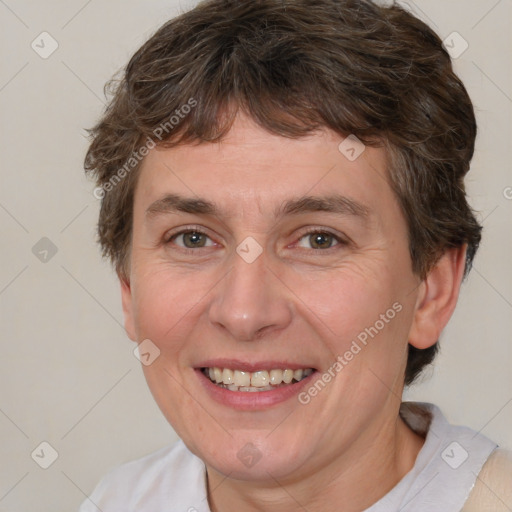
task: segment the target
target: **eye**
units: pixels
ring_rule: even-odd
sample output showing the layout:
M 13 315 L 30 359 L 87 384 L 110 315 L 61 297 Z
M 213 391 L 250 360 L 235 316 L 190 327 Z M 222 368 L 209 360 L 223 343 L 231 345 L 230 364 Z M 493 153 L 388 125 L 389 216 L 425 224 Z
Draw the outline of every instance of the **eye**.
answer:
M 332 233 L 324 229 L 316 229 L 307 231 L 300 236 L 298 242 L 294 245 L 311 250 L 322 250 L 326 251 L 337 246 L 345 246 L 349 243 L 339 236 Z M 167 236 L 165 240 L 165 244 L 173 244 L 180 248 L 186 252 L 196 249 L 211 247 L 216 245 L 208 235 L 200 229 L 192 227 Z
M 323 230 L 315 229 L 317 230 L 311 230 L 305 233 L 299 239 L 298 246 L 305 247 L 301 240 L 305 240 L 305 242 L 310 244 L 312 249 L 317 249 L 326 250 L 331 248 L 337 245 L 344 245 L 348 244 L 344 240 L 330 232 Z
M 170 243 L 173 242 L 180 247 L 182 247 L 185 249 L 190 249 L 201 248 L 214 245 L 214 243 L 207 244 L 207 240 L 212 240 L 203 231 L 196 229 L 191 229 L 189 230 L 185 230 L 174 234 L 167 239 L 166 243 Z M 176 243 L 175 240 L 181 240 L 183 243 Z

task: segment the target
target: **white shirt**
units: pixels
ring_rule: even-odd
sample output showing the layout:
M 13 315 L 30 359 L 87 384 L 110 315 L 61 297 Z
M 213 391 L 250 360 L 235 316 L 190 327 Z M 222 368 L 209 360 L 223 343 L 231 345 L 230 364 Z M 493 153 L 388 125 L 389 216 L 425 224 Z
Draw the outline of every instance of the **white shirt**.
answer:
M 416 402 L 403 402 L 400 408 L 400 415 L 409 426 L 421 435 L 426 435 L 425 442 L 416 459 L 414 467 L 400 480 L 397 485 L 377 502 L 363 512 L 460 512 L 463 507 L 484 464 L 498 445 L 470 428 L 449 424 L 438 407 L 432 404 Z M 163 448 L 149 455 L 122 465 L 110 471 L 98 484 L 89 498 L 82 503 L 78 512 L 211 512 L 207 498 L 206 468 L 202 460 L 189 451 L 181 440 L 171 446 Z

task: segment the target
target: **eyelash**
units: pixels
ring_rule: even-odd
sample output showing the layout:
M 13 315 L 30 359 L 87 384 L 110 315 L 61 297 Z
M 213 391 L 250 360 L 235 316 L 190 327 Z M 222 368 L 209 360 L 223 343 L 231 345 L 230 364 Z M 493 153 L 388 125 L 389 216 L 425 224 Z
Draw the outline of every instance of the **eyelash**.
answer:
M 316 248 L 307 249 L 301 248 L 307 251 L 322 252 L 329 252 L 337 247 L 347 246 L 350 243 L 346 240 L 326 229 L 318 228 L 314 228 L 304 232 L 299 236 L 298 241 L 305 237 L 316 233 L 330 235 L 337 243 L 331 247 L 324 249 L 314 249 Z M 198 227 L 192 226 L 188 226 L 187 228 L 175 233 L 173 233 L 165 238 L 164 243 L 169 244 L 178 236 L 190 233 L 195 233 L 203 235 L 211 239 L 205 231 Z M 178 246 L 181 251 L 188 254 L 195 252 L 199 249 L 203 249 L 206 247 L 192 248 Z

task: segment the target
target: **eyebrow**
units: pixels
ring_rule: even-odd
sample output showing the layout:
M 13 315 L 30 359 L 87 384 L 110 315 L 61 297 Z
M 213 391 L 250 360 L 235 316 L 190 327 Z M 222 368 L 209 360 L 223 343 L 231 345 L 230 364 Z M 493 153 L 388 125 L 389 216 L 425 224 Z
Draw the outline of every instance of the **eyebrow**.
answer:
M 326 212 L 356 217 L 366 221 L 372 212 L 368 207 L 348 197 L 338 194 L 331 194 L 326 196 L 303 196 L 286 200 L 274 211 L 275 219 L 287 215 L 295 215 L 308 212 Z M 180 212 L 192 214 L 222 216 L 222 210 L 218 205 L 203 198 L 195 197 L 187 197 L 176 194 L 166 194 L 165 196 L 155 201 L 147 208 L 145 214 L 148 219 L 161 214 L 167 214 Z

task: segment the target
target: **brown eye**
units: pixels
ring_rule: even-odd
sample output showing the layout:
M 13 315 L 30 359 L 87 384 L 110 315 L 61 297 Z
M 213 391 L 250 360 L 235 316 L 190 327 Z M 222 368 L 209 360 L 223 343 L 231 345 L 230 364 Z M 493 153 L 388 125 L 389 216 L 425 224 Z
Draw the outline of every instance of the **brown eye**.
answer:
M 200 248 L 213 245 L 212 243 L 208 244 L 206 243 L 209 238 L 206 234 L 196 230 L 191 230 L 187 231 L 183 231 L 174 235 L 169 239 L 168 243 L 173 242 L 177 245 L 189 249 Z M 181 239 L 181 243 L 177 243 L 176 241 Z
M 183 234 L 183 239 L 185 246 L 190 248 L 199 247 L 203 247 L 205 243 L 205 237 L 203 234 L 196 232 L 191 232 Z
M 313 248 L 320 248 L 322 249 L 329 248 L 333 239 L 332 235 L 324 233 L 314 233 L 316 234 L 309 235 L 311 244 Z
M 337 245 L 344 244 L 344 241 L 335 235 L 329 232 L 325 231 L 320 231 L 311 231 L 306 233 L 301 237 L 299 242 L 299 246 L 311 249 L 317 249 L 324 250 L 329 249 Z M 303 240 L 307 241 L 305 246 Z M 309 244 L 309 247 L 306 246 Z

